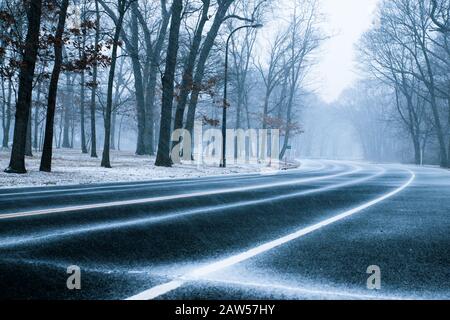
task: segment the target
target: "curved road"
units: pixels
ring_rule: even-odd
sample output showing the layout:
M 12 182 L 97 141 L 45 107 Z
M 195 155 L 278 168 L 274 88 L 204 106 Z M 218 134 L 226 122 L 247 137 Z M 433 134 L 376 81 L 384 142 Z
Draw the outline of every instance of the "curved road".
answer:
M 450 299 L 450 173 L 444 170 L 393 165 L 373 165 L 349 162 L 319 161 L 306 161 L 301 169 L 269 175 L 260 174 L 149 182 L 0 190 L 0 298 L 7 299 L 434 299 Z M 81 290 L 66 289 L 67 267 L 72 265 L 81 267 Z M 367 290 L 367 268 L 373 264 L 381 268 L 381 290 Z

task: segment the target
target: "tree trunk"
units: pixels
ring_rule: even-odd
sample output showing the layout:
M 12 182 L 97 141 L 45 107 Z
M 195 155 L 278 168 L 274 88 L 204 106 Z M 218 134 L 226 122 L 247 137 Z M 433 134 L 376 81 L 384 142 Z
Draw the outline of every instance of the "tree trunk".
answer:
M 155 150 L 154 143 L 154 114 L 156 95 L 157 78 L 158 70 L 159 62 L 156 67 L 150 67 L 150 73 L 146 88 L 145 114 L 145 120 L 144 143 L 144 154 L 149 155 L 154 155 Z
M 291 102 L 288 106 L 288 109 L 286 121 L 286 131 L 283 146 L 280 155 L 280 159 L 283 159 L 285 155 L 289 145 L 289 142 L 291 130 L 290 125 L 291 127 L 291 123 L 290 121 L 292 113 L 292 104 Z
M 136 151 L 136 155 L 144 155 L 145 153 L 145 116 L 145 103 L 143 79 L 141 68 L 141 64 L 139 60 L 139 30 L 137 14 L 137 10 L 139 10 L 137 2 L 132 4 L 131 19 L 131 46 L 127 47 L 131 58 L 134 76 L 134 82 L 136 99 L 138 132 Z
M 111 150 L 115 150 L 116 149 L 115 144 L 116 129 L 117 111 L 113 111 L 115 112 L 112 112 L 112 116 L 111 133 L 111 140 L 110 144 Z
M 35 0 L 30 2 L 27 9 L 28 27 L 25 43 L 25 47 L 23 61 L 20 68 L 19 81 L 18 98 L 16 106 L 15 126 L 14 131 L 13 145 L 9 167 L 4 171 L 8 173 L 26 173 L 25 162 L 25 149 L 27 129 L 32 97 L 33 81 L 39 45 L 39 35 L 41 20 L 42 0 Z
M 193 83 L 193 76 L 195 65 L 196 59 L 198 55 L 201 43 L 204 26 L 209 19 L 208 13 L 210 4 L 210 0 L 203 0 L 203 7 L 202 16 L 198 26 L 195 33 L 190 50 L 189 55 L 185 62 L 179 98 L 177 105 L 176 113 L 174 123 L 174 130 L 183 128 L 184 115 L 189 94 L 191 92 Z
M 416 133 L 411 132 L 412 139 L 413 143 L 414 151 L 415 164 L 417 165 L 421 165 L 422 163 L 422 151 L 421 144 L 419 138 Z
M 174 0 L 172 7 L 172 16 L 166 62 L 165 72 L 162 80 L 163 90 L 160 130 L 159 144 L 156 162 L 155 165 L 159 166 L 169 167 L 173 164 L 170 158 L 170 145 L 171 127 L 174 87 L 174 81 L 179 45 L 179 34 L 182 16 L 183 4 L 183 0 Z
M 61 113 L 59 120 L 59 130 L 57 142 L 57 148 L 60 149 L 61 147 L 62 138 L 63 126 L 63 116 Z
M 420 140 L 420 125 L 416 115 L 415 116 L 413 99 L 406 81 L 403 82 L 401 91 L 406 99 L 407 105 L 408 117 L 404 116 L 401 110 L 400 101 L 398 95 L 398 91 L 396 88 L 396 102 L 398 111 L 403 121 L 407 127 L 411 136 L 411 140 L 413 145 L 414 151 L 414 161 L 416 165 L 421 165 L 422 161 L 422 152 Z
M 44 126 L 41 126 L 40 130 L 39 131 L 39 145 L 38 147 L 39 151 L 42 151 L 44 140 Z
M 6 122 L 6 101 L 4 100 L 6 96 L 5 83 L 4 77 L 2 80 L 2 90 L 3 100 L 2 107 L 1 112 L 2 110 L 2 124 L 3 142 L 3 149 L 4 147 L 5 134 Z
M 437 105 L 436 97 L 435 97 L 434 93 L 431 93 L 431 105 L 435 122 L 436 130 L 436 132 L 438 139 L 440 151 L 440 165 L 444 168 L 449 166 L 447 151 L 447 147 L 444 135 L 439 112 Z
M 30 107 L 30 112 L 28 121 L 27 126 L 26 142 L 25 151 L 25 155 L 29 157 L 33 157 L 32 148 L 32 115 L 31 117 L 32 111 L 32 107 Z
M 242 129 L 242 109 L 243 105 L 241 95 L 240 97 L 240 93 L 238 93 L 238 98 L 236 114 L 236 129 Z
M 74 145 L 75 135 L 75 120 L 73 116 L 70 122 L 70 149 L 73 149 Z
M 201 51 L 199 57 L 193 82 L 191 97 L 189 102 L 187 118 L 185 127 L 192 135 L 194 126 L 196 110 L 202 86 L 202 82 L 204 77 L 206 63 L 218 33 L 228 10 L 233 1 L 234 0 L 226 0 L 221 3 L 217 12 L 213 23 L 206 37 Z
M 91 158 L 98 158 L 97 152 L 96 137 L 96 93 L 97 87 L 98 69 L 98 65 L 95 61 L 93 68 L 93 74 L 91 94 L 90 109 L 90 121 L 91 127 L 90 125 L 91 135 Z M 98 49 L 100 38 L 100 14 L 99 9 L 98 0 L 95 0 L 96 22 L 95 21 L 96 26 L 95 41 L 94 45 L 96 49 L 96 57 L 98 53 Z
M 9 141 L 11 122 L 11 116 L 12 94 L 12 83 L 11 79 L 9 79 L 8 84 L 8 91 L 6 105 L 4 110 L 5 112 L 3 116 L 4 121 L 3 124 L 3 136 L 2 147 L 6 149 L 9 149 Z
M 269 109 L 269 105 L 271 93 L 269 90 L 266 90 L 266 92 L 264 102 L 263 113 L 262 126 L 264 130 L 268 128 L 268 123 Z
M 447 100 L 448 106 L 448 129 L 450 132 L 450 96 Z M 449 168 L 450 166 L 450 134 L 448 137 L 448 149 L 447 155 L 448 159 L 448 163 L 447 164 Z
M 71 110 L 72 106 L 72 85 L 70 79 L 70 75 L 66 73 L 66 90 L 63 109 L 64 120 L 63 135 L 62 148 L 70 148 L 70 135 L 69 137 L 70 131 Z
M 122 116 L 120 122 L 118 133 L 118 139 L 117 146 L 119 152 L 121 149 L 121 138 L 122 128 L 124 117 L 125 116 Z
M 110 68 L 108 82 L 107 101 L 105 113 L 104 128 L 105 130 L 104 145 L 102 157 L 101 166 L 105 168 L 111 168 L 110 159 L 110 152 L 111 130 L 111 120 L 113 100 L 113 92 L 115 72 L 117 61 L 117 55 L 119 42 L 122 29 L 123 22 L 126 9 L 125 9 L 127 0 L 118 0 L 119 10 L 119 18 L 116 25 L 116 29 L 114 34 Z
M 88 152 L 86 143 L 85 126 L 85 75 L 84 71 L 82 71 L 81 76 L 80 87 L 81 85 L 80 92 L 80 124 L 81 144 L 81 149 L 83 154 L 87 154 Z
M 294 101 L 294 97 L 295 95 L 297 82 L 296 82 L 294 73 L 295 73 L 294 65 L 291 66 L 292 77 L 291 81 L 292 81 L 290 88 L 289 97 L 287 108 L 286 123 L 286 130 L 285 137 L 282 149 L 280 155 L 280 159 L 283 159 L 285 155 L 289 145 L 289 141 L 291 132 L 291 126 L 292 112 Z
M 262 128 L 264 131 L 267 130 L 268 126 L 268 110 L 269 106 L 270 92 L 268 88 L 267 87 L 265 95 L 263 111 Z M 267 155 L 267 137 L 263 134 L 261 138 L 261 145 L 259 155 L 260 159 L 264 161 L 266 159 Z
M 71 120 L 70 133 L 70 149 L 72 149 L 74 148 L 74 144 L 75 128 L 75 120 L 73 116 Z
M 156 43 L 152 46 L 149 38 L 147 42 L 147 54 L 150 59 L 147 77 L 146 86 L 145 117 L 145 127 L 144 138 L 145 154 L 150 155 L 154 155 L 155 150 L 154 145 L 155 117 L 155 103 L 156 99 L 157 77 L 159 73 L 159 69 L 161 58 L 161 54 L 163 49 L 171 14 L 171 12 L 167 12 L 164 7 L 162 7 L 162 16 L 163 16 L 159 33 Z M 161 6 L 165 6 L 165 3 L 161 2 Z
M 96 158 L 98 157 L 97 152 L 96 139 L 96 97 L 97 77 L 98 68 L 97 68 L 96 64 L 93 69 L 93 86 L 91 90 L 90 114 L 90 120 L 91 142 L 91 156 L 92 158 Z
M 145 153 L 146 155 L 153 156 L 155 155 L 155 139 L 154 135 L 155 129 L 155 122 L 154 115 L 155 103 L 156 81 L 154 86 L 148 86 L 147 94 L 151 90 L 150 95 L 152 96 L 151 100 L 146 102 L 145 125 L 144 137 Z
M 9 142 L 11 126 L 12 118 L 12 102 L 13 88 L 12 81 L 13 80 L 9 79 L 8 90 L 8 94 L 7 115 L 6 121 L 5 136 L 6 148 L 9 148 Z
M 81 150 L 84 155 L 88 153 L 86 141 L 85 126 L 85 95 L 86 97 L 85 90 L 85 70 L 83 69 L 80 74 L 80 126 L 81 146 Z M 86 43 L 86 34 L 83 30 L 82 41 L 82 46 L 79 51 L 79 56 L 80 60 L 85 61 L 86 59 L 85 51 Z
M 424 42 L 420 42 L 420 45 L 423 52 L 425 62 L 427 67 L 427 71 L 429 79 L 426 83 L 427 88 L 430 94 L 430 102 L 435 123 L 437 137 L 438 139 L 440 151 L 440 164 L 442 168 L 448 167 L 449 163 L 449 157 L 448 159 L 446 140 L 442 126 L 437 100 L 436 94 L 435 77 L 433 73 L 432 65 L 428 55 L 428 48 L 425 47 Z
M 63 43 L 62 38 L 63 36 L 69 0 L 63 0 L 62 4 L 57 28 L 55 36 L 54 46 L 55 56 L 55 61 L 53 69 L 49 88 L 47 110 L 46 120 L 44 141 L 42 157 L 41 158 L 40 171 L 51 172 L 54 130 L 54 120 L 55 114 L 58 84 L 62 62 L 62 49 Z
M 33 144 L 33 148 L 37 151 L 39 147 L 39 110 L 41 103 L 40 104 L 41 99 L 42 87 L 42 82 L 39 82 L 38 87 L 37 100 L 37 104 L 35 105 L 34 122 Z

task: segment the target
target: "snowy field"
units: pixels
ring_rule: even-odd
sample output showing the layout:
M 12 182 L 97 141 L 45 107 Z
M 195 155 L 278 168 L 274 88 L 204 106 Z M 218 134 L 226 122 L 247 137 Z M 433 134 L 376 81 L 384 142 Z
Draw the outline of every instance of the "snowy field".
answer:
M 0 188 L 54 185 L 87 184 L 116 182 L 139 181 L 162 179 L 181 179 L 183 178 L 258 172 L 262 167 L 255 165 L 239 165 L 235 166 L 231 165 L 225 169 L 217 167 L 204 166 L 200 167 L 190 164 L 177 165 L 172 168 L 163 168 L 154 166 L 154 158 L 144 157 L 135 155 L 131 152 L 123 152 L 113 151 L 111 154 L 112 169 L 101 168 L 100 165 L 101 158 L 97 159 L 90 158 L 89 155 L 84 155 L 78 150 L 55 150 L 53 158 L 53 173 L 45 173 L 39 172 L 40 157 L 40 153 L 34 153 L 34 157 L 25 159 L 28 173 L 24 175 L 13 175 L 4 173 L 3 169 L 7 167 L 9 162 L 9 151 L 0 151 Z

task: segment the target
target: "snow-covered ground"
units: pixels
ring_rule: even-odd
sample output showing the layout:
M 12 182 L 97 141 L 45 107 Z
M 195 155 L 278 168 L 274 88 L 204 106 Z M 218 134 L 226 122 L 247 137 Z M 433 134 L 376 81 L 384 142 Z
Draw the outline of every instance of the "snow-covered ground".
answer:
M 94 159 L 82 154 L 79 150 L 65 150 L 55 150 L 53 160 L 52 173 L 45 173 L 39 172 L 40 153 L 35 153 L 34 157 L 25 159 L 28 173 L 24 175 L 5 174 L 2 170 L 8 166 L 10 153 L 7 151 L 0 151 L 0 188 L 11 187 L 42 186 L 50 185 L 86 184 L 116 182 L 141 181 L 160 179 L 166 179 L 183 178 L 258 172 L 263 168 L 257 165 L 231 165 L 225 169 L 217 167 L 206 166 L 198 167 L 197 165 L 189 164 L 177 165 L 171 168 L 163 168 L 154 166 L 154 158 L 137 156 L 130 152 L 124 152 L 112 151 L 111 158 L 112 169 L 101 168 L 100 163 L 101 159 Z

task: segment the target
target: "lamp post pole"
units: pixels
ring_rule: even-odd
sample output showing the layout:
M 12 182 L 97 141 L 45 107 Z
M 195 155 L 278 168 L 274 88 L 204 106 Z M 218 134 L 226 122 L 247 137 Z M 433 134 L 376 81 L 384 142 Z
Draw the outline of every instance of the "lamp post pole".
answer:
M 220 166 L 225 169 L 227 165 L 226 160 L 226 150 L 227 128 L 227 112 L 228 104 L 227 100 L 228 86 L 228 81 L 229 51 L 229 44 L 231 39 L 234 34 L 242 29 L 247 28 L 256 28 L 254 29 L 260 28 L 264 25 L 260 24 L 255 24 L 253 25 L 248 25 L 242 26 L 232 31 L 229 36 L 226 43 L 225 62 L 224 88 L 223 103 L 222 131 L 222 160 Z

